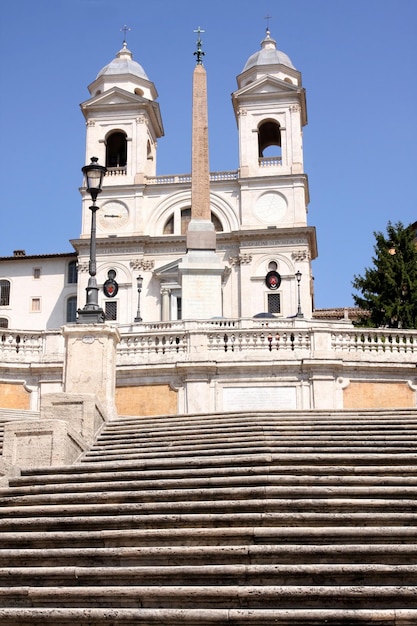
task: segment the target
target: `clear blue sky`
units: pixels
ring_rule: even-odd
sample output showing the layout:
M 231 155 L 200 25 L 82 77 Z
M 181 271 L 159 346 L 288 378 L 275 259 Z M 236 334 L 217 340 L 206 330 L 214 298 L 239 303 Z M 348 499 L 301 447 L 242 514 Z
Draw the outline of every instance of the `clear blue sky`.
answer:
M 307 92 L 308 122 L 304 132 L 305 167 L 310 184 L 309 224 L 317 227 L 319 257 L 313 264 L 317 307 L 352 306 L 352 278 L 371 264 L 375 230 L 384 230 L 388 221 L 408 223 L 417 220 L 417 0 L 211 0 L 204 3 L 187 0 L 17 0 L 2 3 L 0 28 L 1 130 L 1 221 L 0 256 L 12 255 L 14 249 L 25 249 L 28 255 L 71 251 L 70 239 L 79 237 L 81 222 L 81 203 L 78 189 L 82 181 L 80 169 L 84 164 L 85 125 L 78 103 L 89 98 L 87 86 L 122 46 L 124 23 L 132 29 L 127 36 L 128 46 L 157 87 L 165 131 L 158 145 L 158 174 L 190 172 L 191 77 L 194 64 L 195 28 L 202 27 L 209 92 L 210 157 L 212 170 L 236 170 L 238 163 L 237 132 L 229 94 L 236 89 L 236 79 L 250 54 L 258 50 L 266 28 L 264 16 L 269 13 L 271 34 L 301 72 Z

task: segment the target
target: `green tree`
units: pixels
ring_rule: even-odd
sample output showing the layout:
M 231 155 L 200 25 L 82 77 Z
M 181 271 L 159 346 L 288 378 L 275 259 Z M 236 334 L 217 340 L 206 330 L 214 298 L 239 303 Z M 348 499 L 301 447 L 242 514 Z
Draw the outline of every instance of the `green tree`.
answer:
M 374 267 L 366 268 L 363 276 L 354 275 L 353 286 L 361 295 L 353 294 L 354 303 L 361 309 L 366 312 L 357 324 L 364 326 L 378 327 L 417 328 L 417 261 L 416 234 L 414 226 L 405 227 L 400 221 L 394 225 L 388 222 L 386 236 L 380 232 L 373 233 L 376 239 L 374 250 L 375 254 L 372 259 Z

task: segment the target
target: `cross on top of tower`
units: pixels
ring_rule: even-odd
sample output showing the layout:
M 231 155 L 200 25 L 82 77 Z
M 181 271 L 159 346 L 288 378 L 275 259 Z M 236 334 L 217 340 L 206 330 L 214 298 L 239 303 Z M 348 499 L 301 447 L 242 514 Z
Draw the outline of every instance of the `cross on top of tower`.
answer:
M 272 16 L 268 14 L 263 18 L 266 20 L 267 20 L 267 24 L 266 31 L 268 33 L 270 32 L 269 25 L 269 20 L 272 19 Z
M 125 25 L 119 30 L 124 33 L 123 44 L 126 45 L 126 33 L 131 31 L 131 28 L 126 25 Z
M 201 33 L 206 32 L 200 28 L 200 25 L 197 30 L 193 31 L 198 34 L 198 38 L 196 43 L 197 47 L 197 52 L 196 50 L 193 54 L 197 57 L 196 64 L 202 65 L 203 59 L 202 61 L 202 57 L 206 54 L 205 53 L 202 49 L 202 41 L 200 35 Z

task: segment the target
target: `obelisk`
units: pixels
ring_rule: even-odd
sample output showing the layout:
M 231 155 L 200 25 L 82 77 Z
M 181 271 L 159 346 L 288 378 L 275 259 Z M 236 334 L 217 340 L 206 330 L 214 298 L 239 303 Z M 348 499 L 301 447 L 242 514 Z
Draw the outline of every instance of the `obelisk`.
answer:
M 210 198 L 210 181 L 208 135 L 207 78 L 202 62 L 203 54 L 200 33 L 205 31 L 197 30 L 198 35 L 196 56 L 197 60 L 193 75 L 192 136 L 192 172 L 191 195 L 191 220 L 188 226 L 186 242 L 187 253 L 179 265 L 179 271 L 182 287 L 182 319 L 205 319 L 222 316 L 221 277 L 224 269 L 216 255 L 216 233 L 211 219 Z

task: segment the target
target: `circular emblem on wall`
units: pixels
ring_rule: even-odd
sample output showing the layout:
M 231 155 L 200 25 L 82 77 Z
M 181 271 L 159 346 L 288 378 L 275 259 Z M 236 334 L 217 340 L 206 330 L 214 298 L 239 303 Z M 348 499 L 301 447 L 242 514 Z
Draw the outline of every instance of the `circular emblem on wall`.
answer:
M 106 297 L 107 297 L 111 298 L 116 296 L 118 291 L 118 284 L 115 280 L 116 272 L 113 270 L 109 270 L 108 273 L 108 279 L 104 282 L 103 287 L 103 291 Z
M 274 290 L 278 289 L 281 283 L 281 276 L 275 271 L 270 271 L 266 276 L 265 281 L 266 285 L 270 290 Z

